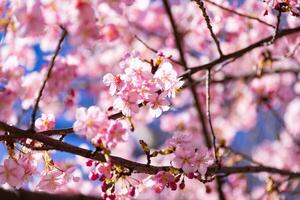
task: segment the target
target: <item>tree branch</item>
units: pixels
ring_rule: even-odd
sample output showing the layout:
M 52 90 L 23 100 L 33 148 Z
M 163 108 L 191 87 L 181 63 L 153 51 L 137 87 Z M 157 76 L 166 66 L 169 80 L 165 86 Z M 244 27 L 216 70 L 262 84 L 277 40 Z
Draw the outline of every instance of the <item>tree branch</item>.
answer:
M 232 9 L 226 7 L 222 5 L 216 3 L 210 0 L 203 0 L 205 1 L 212 5 L 215 5 L 213 6 L 219 7 L 219 8 L 234 14 L 242 17 L 248 18 L 248 19 L 257 21 L 261 23 L 270 27 L 275 28 L 275 26 L 264 21 L 256 17 L 251 16 L 243 13 L 238 12 Z
M 38 141 L 48 146 L 51 146 L 55 148 L 55 150 L 71 153 L 77 155 L 102 162 L 106 162 L 106 158 L 102 153 L 90 151 L 67 143 L 60 141 L 54 139 L 42 134 L 34 133 L 30 130 L 23 130 L 0 121 L 0 130 L 7 131 L 12 138 L 26 138 Z M 226 166 L 219 167 L 214 165 L 208 168 L 207 176 L 216 175 L 227 175 L 241 173 L 256 173 L 265 172 L 288 176 L 296 178 L 300 178 L 300 172 L 293 172 L 288 170 L 284 170 L 271 167 L 263 166 L 253 166 L 231 167 L 224 167 Z M 110 156 L 112 163 L 130 169 L 135 173 L 143 173 L 151 175 L 156 174 L 160 171 L 169 171 L 174 167 L 168 166 L 156 166 L 144 164 L 139 163 L 118 157 L 114 156 Z
M 272 40 L 273 36 L 272 34 L 271 36 L 267 37 L 256 42 L 244 48 L 229 54 L 223 56 L 209 63 L 203 65 L 197 66 L 190 68 L 190 71 L 188 71 L 182 74 L 181 76 L 184 77 L 198 72 L 204 70 L 210 69 L 219 64 L 230 59 L 234 58 L 238 58 L 251 51 L 253 51 L 252 50 L 265 45 L 270 41 Z M 278 39 L 285 36 L 290 35 L 295 33 L 300 32 L 300 25 L 299 27 L 287 29 L 284 29 L 278 32 L 277 36 L 277 40 Z
M 202 14 L 206 22 L 207 28 L 209 29 L 211 36 L 213 39 L 217 47 L 218 52 L 221 57 L 223 56 L 223 53 L 221 49 L 220 43 L 214 32 L 211 24 L 210 19 L 206 11 L 206 9 L 204 5 L 204 2 L 201 0 L 194 0 L 197 4 L 201 10 L 202 12 Z
M 36 116 L 36 115 L 43 92 L 45 88 L 46 84 L 49 79 L 51 75 L 52 70 L 55 64 L 56 57 L 57 57 L 62 46 L 62 44 L 64 40 L 67 35 L 67 31 L 65 28 L 61 27 L 62 31 L 62 33 L 53 56 L 50 62 L 48 71 L 47 72 L 46 76 L 41 87 L 39 91 L 38 96 L 36 100 L 34 105 L 33 110 L 31 117 L 31 124 L 30 129 L 33 130 L 34 130 L 34 124 Z

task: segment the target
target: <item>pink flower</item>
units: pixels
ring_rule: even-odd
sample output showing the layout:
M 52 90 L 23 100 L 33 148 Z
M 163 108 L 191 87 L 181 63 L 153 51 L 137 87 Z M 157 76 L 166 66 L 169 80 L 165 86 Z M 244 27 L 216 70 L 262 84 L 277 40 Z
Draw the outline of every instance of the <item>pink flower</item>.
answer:
M 107 179 L 110 179 L 112 176 L 111 171 L 112 173 L 112 167 L 110 163 L 99 163 L 96 167 L 96 172 L 100 173 L 103 176 Z
M 80 177 L 74 175 L 74 171 L 76 170 L 76 166 L 68 166 L 63 168 L 66 168 L 64 169 L 63 170 L 63 180 L 65 183 L 66 184 L 70 182 L 71 181 L 78 182 L 80 181 Z
M 152 178 L 155 183 L 152 187 L 156 193 L 160 193 L 166 187 L 164 186 L 171 185 L 176 185 L 175 177 L 169 172 L 160 171 Z
M 118 30 L 114 24 L 107 24 L 109 25 L 105 25 L 101 30 L 101 34 L 102 33 L 104 37 L 107 41 L 111 41 L 115 40 L 119 37 L 119 33 Z
M 41 4 L 39 0 L 34 1 L 30 0 L 26 1 L 22 1 L 21 0 L 20 5 L 15 11 L 15 15 L 20 25 L 18 32 L 22 34 L 22 35 L 37 36 L 42 34 L 44 30 L 45 26 L 45 22 L 42 13 L 41 8 Z
M 111 87 L 109 88 L 109 92 L 112 96 L 113 95 L 117 92 L 116 91 L 121 89 L 124 85 L 125 84 L 124 81 L 123 81 L 121 76 L 119 75 L 114 76 L 113 74 L 110 73 L 106 74 L 103 78 L 103 82 L 105 85 Z
M 40 181 L 36 187 L 39 190 L 50 192 L 55 192 L 59 187 L 63 185 L 64 181 L 63 177 L 63 173 L 61 171 L 57 170 L 53 170 L 48 173 L 41 176 L 42 177 Z
M 56 120 L 54 115 L 52 114 L 44 114 L 43 112 L 42 116 L 35 121 L 35 127 L 40 131 L 44 131 L 52 129 L 55 125 Z
M 168 91 L 168 97 L 173 98 L 177 97 L 176 96 L 176 95 L 184 84 L 184 81 L 179 80 L 181 79 L 178 79 L 174 80 L 170 87 L 167 91 Z
M 0 184 L 2 184 L 7 183 L 13 187 L 19 188 L 22 186 L 23 182 L 23 176 L 25 175 L 25 171 L 23 167 L 19 165 L 17 161 L 15 159 L 11 158 L 8 158 L 4 160 L 4 165 L 2 166 L 0 166 Z
M 18 160 L 18 164 L 24 169 L 24 176 L 22 177 L 23 181 L 29 181 L 32 177 L 34 175 L 37 173 L 37 168 L 35 160 L 32 153 L 29 153 L 25 154 L 21 154 L 21 156 Z
M 171 88 L 175 81 L 177 81 L 177 73 L 173 68 L 172 64 L 168 62 L 164 62 L 164 63 L 160 65 L 154 76 L 154 78 L 157 78 L 162 81 L 164 85 L 164 89 L 167 90 Z
M 128 116 L 132 116 L 133 113 L 137 113 L 139 109 L 139 105 L 138 107 L 139 101 L 139 96 L 136 91 L 131 91 L 127 93 L 126 93 L 122 96 L 118 98 L 114 101 L 113 107 L 116 109 L 121 111 L 124 115 Z
M 152 78 L 153 76 L 151 72 L 151 67 L 148 63 L 144 62 L 138 58 L 133 58 L 129 60 L 129 67 L 125 69 L 125 73 L 129 76 L 131 77 L 135 77 L 138 79 L 146 80 Z
M 195 157 L 194 149 L 187 149 L 180 146 L 178 148 L 177 146 L 175 153 L 175 157 L 172 161 L 173 166 L 177 168 L 181 168 L 186 174 L 188 174 L 192 172 L 195 172 L 196 169 L 194 165 L 194 155 Z
M 165 93 L 160 94 L 154 93 L 149 98 L 150 114 L 154 117 L 158 117 L 163 113 L 161 112 L 169 110 L 170 106 L 169 106 L 170 104 L 166 98 L 167 98 Z
M 114 148 L 117 144 L 117 143 L 126 141 L 128 136 L 127 129 L 123 127 L 122 123 L 118 121 L 111 120 L 110 123 L 109 128 L 108 126 L 106 137 L 106 141 L 109 147 L 110 148 Z
M 99 107 L 95 106 L 92 106 L 87 109 L 82 107 L 77 109 L 76 112 L 76 117 L 75 115 L 76 120 L 73 125 L 74 132 L 79 135 L 81 136 L 85 136 L 86 138 L 90 139 L 94 138 L 97 134 L 104 132 L 103 128 L 106 124 L 108 119 L 107 119 L 105 114 L 101 111 Z
M 205 175 L 207 171 L 207 168 L 214 163 L 214 160 L 211 154 L 206 147 L 201 147 L 196 149 L 198 150 L 195 153 L 194 160 L 193 162 L 195 166 L 195 168 L 201 175 Z
M 189 144 L 187 143 L 192 143 L 192 135 L 190 134 L 177 134 L 179 135 L 175 135 L 170 139 L 168 140 L 168 144 L 175 147 L 180 145 Z M 171 124 L 171 121 L 170 122 Z

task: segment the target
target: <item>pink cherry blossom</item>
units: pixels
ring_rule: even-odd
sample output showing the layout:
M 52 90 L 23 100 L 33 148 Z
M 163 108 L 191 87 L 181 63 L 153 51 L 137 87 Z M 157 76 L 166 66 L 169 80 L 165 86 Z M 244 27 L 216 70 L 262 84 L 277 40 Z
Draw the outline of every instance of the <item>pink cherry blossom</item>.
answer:
M 2 184 L 7 183 L 13 187 L 20 188 L 22 185 L 24 180 L 23 179 L 24 174 L 25 176 L 25 171 L 23 167 L 17 163 L 19 162 L 13 158 L 8 158 L 4 160 L 4 165 L 0 166 L 0 184 Z
M 196 166 L 194 166 L 194 161 L 195 151 L 194 153 L 193 149 L 187 149 L 179 146 L 178 148 L 177 146 L 175 153 L 174 152 L 175 157 L 172 161 L 172 164 L 174 167 L 183 169 L 184 172 L 188 174 L 192 172 L 195 172 L 196 168 Z
M 58 188 L 64 184 L 63 173 L 60 171 L 55 169 L 43 175 L 40 181 L 37 185 L 36 188 L 39 190 L 50 192 L 55 192 Z
M 154 117 L 159 117 L 162 113 L 163 112 L 169 110 L 170 107 L 169 106 L 170 104 L 166 98 L 166 94 L 163 94 L 165 93 L 160 94 L 155 93 L 149 97 L 150 114 Z
M 159 66 L 159 68 L 155 74 L 154 77 L 157 78 L 162 81 L 164 85 L 164 89 L 168 90 L 169 89 L 170 89 L 174 82 L 175 81 L 177 80 L 177 73 L 173 68 L 172 64 L 168 62 L 165 62 Z
M 29 181 L 33 178 L 34 174 L 35 176 L 37 172 L 37 163 L 35 158 L 33 154 L 31 153 L 27 153 L 25 154 L 21 154 L 19 160 L 18 158 L 18 163 L 24 170 L 24 177 L 23 175 L 22 179 L 24 182 Z
M 107 74 L 103 77 L 103 81 L 105 85 L 110 87 L 109 90 L 110 94 L 113 95 L 117 92 L 116 91 L 121 89 L 124 85 L 124 81 L 123 81 L 121 76 L 119 75 L 117 75 L 115 76 L 110 73 Z
M 128 135 L 127 130 L 120 121 L 115 121 L 111 120 L 108 129 L 107 127 L 106 141 L 109 148 L 114 148 L 117 144 L 117 143 L 121 142 L 125 142 L 127 139 Z
M 100 109 L 101 108 L 94 106 L 92 106 L 87 109 L 82 107 L 77 109 L 76 112 L 76 120 L 73 125 L 74 131 L 75 133 L 79 135 L 87 138 L 90 139 L 94 138 L 97 134 L 99 134 L 103 131 L 102 129 L 107 122 L 107 119 L 105 115 Z
M 195 152 L 194 163 L 195 167 L 197 170 L 201 175 L 205 175 L 207 171 L 207 168 L 213 164 L 214 162 L 213 158 L 211 154 L 206 147 L 201 147 L 196 149 L 198 150 Z
M 55 125 L 55 116 L 52 114 L 46 114 L 42 113 L 42 116 L 35 121 L 35 127 L 40 131 L 44 131 L 52 129 Z
M 155 183 L 152 187 L 155 192 L 158 193 L 162 192 L 162 191 L 165 187 L 166 185 L 171 183 L 173 184 L 175 183 L 176 185 L 175 181 L 175 177 L 170 173 L 168 172 L 164 172 L 162 171 L 158 173 L 151 179 L 153 179 Z
M 19 6 L 15 11 L 15 15 L 17 19 L 20 26 L 19 28 L 19 32 L 23 35 L 34 36 L 42 34 L 44 30 L 45 26 L 44 18 L 43 17 L 42 13 L 40 0 L 30 0 L 28 1 L 24 1 L 20 2 Z
M 137 113 L 139 109 L 139 105 L 138 107 L 139 102 L 140 102 L 138 93 L 134 91 L 131 91 L 127 93 L 129 94 L 125 94 L 118 98 L 114 101 L 113 105 L 115 109 L 120 111 L 126 116 L 132 116 L 133 113 Z

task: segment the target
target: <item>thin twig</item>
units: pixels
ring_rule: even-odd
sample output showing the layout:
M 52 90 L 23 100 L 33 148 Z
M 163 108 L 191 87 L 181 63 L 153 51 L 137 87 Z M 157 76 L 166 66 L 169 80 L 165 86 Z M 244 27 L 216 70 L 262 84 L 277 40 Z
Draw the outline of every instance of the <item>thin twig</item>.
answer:
M 155 53 L 157 53 L 159 52 L 155 49 L 151 47 L 139 37 L 137 35 L 133 36 L 146 47 L 146 48 Z
M 239 16 L 247 18 L 251 20 L 254 20 L 259 22 L 263 24 L 273 28 L 275 29 L 275 26 L 264 21 L 256 17 L 251 16 L 243 13 L 238 12 L 235 10 L 216 3 L 210 0 L 203 0 L 209 3 L 224 10 Z
M 135 34 L 135 38 L 140 42 L 148 49 L 154 53 L 156 53 L 157 55 L 158 52 L 159 51 L 151 47 L 139 37 L 136 35 Z M 178 61 L 170 57 L 168 57 L 168 59 L 177 64 L 181 65 L 183 64 Z
M 34 105 L 32 114 L 31 119 L 31 124 L 30 129 L 33 130 L 34 130 L 34 124 L 36 116 L 36 115 L 43 92 L 45 88 L 46 84 L 50 77 L 52 72 L 52 70 L 55 64 L 55 61 L 59 53 L 62 46 L 62 44 L 64 40 L 67 35 L 67 31 L 65 28 L 61 27 L 62 31 L 62 33 L 53 56 L 50 62 L 48 71 L 47 72 L 46 76 L 41 87 L 39 91 L 38 96 L 36 100 Z
M 187 76 L 186 75 L 186 73 L 189 75 L 191 75 L 200 71 L 209 69 L 230 59 L 234 58 L 238 58 L 251 51 L 262 46 L 265 46 L 268 42 L 272 40 L 273 36 L 274 35 L 267 37 L 256 42 L 244 48 L 229 54 L 223 56 L 217 59 L 206 64 L 201 65 L 193 67 L 191 67 L 189 71 L 181 75 L 183 77 Z M 297 27 L 289 29 L 279 30 L 279 31 L 276 38 L 278 39 L 285 36 L 290 35 L 295 33 L 300 32 L 300 26 Z
M 226 147 L 222 147 L 224 148 L 235 154 L 240 156 L 246 160 L 247 160 L 259 166 L 263 166 L 263 164 L 255 160 L 251 157 L 248 155 L 233 149 L 234 148 L 232 148 L 228 146 L 224 146 Z
M 210 98 L 211 100 L 210 91 L 211 74 L 211 70 L 207 70 L 206 87 L 206 114 L 207 118 L 210 128 L 212 136 L 213 147 L 214 149 L 215 162 L 218 164 L 221 164 L 219 163 L 218 154 L 218 150 L 216 144 L 216 136 L 213 128 L 211 116 L 210 105 Z
M 211 141 L 209 135 L 208 127 L 207 127 L 204 113 L 203 113 L 199 98 L 196 90 L 196 86 L 192 84 L 194 81 L 192 77 L 191 77 L 188 72 L 185 77 L 191 85 L 190 90 L 192 94 L 194 101 L 195 107 L 196 109 L 199 122 L 201 122 L 204 136 L 205 142 L 208 148 L 211 148 Z M 180 59 L 183 67 L 186 72 L 190 71 L 189 70 L 185 58 L 182 45 L 180 36 L 177 29 L 174 18 L 172 14 L 170 6 L 168 0 L 163 0 L 164 6 L 168 16 L 173 32 L 177 49 L 178 49 L 180 55 Z
M 223 53 L 221 49 L 220 43 L 214 32 L 211 24 L 210 19 L 206 11 L 206 9 L 204 5 L 204 2 L 201 0 L 194 0 L 197 4 L 201 10 L 202 12 L 202 14 L 206 22 L 207 28 L 209 29 L 211 36 L 213 39 L 217 47 L 217 49 L 221 58 L 223 55 Z
M 268 42 L 268 45 L 270 45 L 274 43 L 277 38 L 279 32 L 281 19 L 281 13 L 282 15 L 281 11 L 278 11 L 277 20 L 275 31 L 275 32 L 270 42 Z
M 290 73 L 299 74 L 300 72 L 300 67 L 297 68 L 293 67 L 288 67 L 290 68 L 282 69 L 278 68 L 280 69 L 262 71 L 262 73 L 263 74 L 259 75 L 255 72 L 252 72 L 239 75 L 234 75 L 226 74 L 220 79 L 213 79 L 211 80 L 211 84 L 221 84 L 230 82 L 235 81 L 244 80 L 242 81 L 247 81 L 251 80 L 255 78 L 261 78 L 261 77 L 275 74 L 279 74 Z M 195 80 L 193 84 L 197 85 L 199 84 L 204 85 L 204 83 L 206 79 L 206 77 L 202 77 L 196 80 Z M 185 85 L 181 88 L 183 89 L 191 86 L 187 84 L 183 84 Z M 213 76 L 215 74 L 214 72 Z

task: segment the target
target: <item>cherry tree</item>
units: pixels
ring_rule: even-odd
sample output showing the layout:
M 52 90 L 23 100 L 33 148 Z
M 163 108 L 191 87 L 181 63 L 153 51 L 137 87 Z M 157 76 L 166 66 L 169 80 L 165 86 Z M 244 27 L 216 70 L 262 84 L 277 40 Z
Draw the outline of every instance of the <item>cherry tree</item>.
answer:
M 0 138 L 2 159 L 0 165 L 0 197 L 6 199 L 105 199 L 109 200 L 124 199 L 298 199 L 300 192 L 300 122 L 300 75 L 300 0 L 246 0 L 242 1 L 210 0 L 32 0 L 0 0 Z

